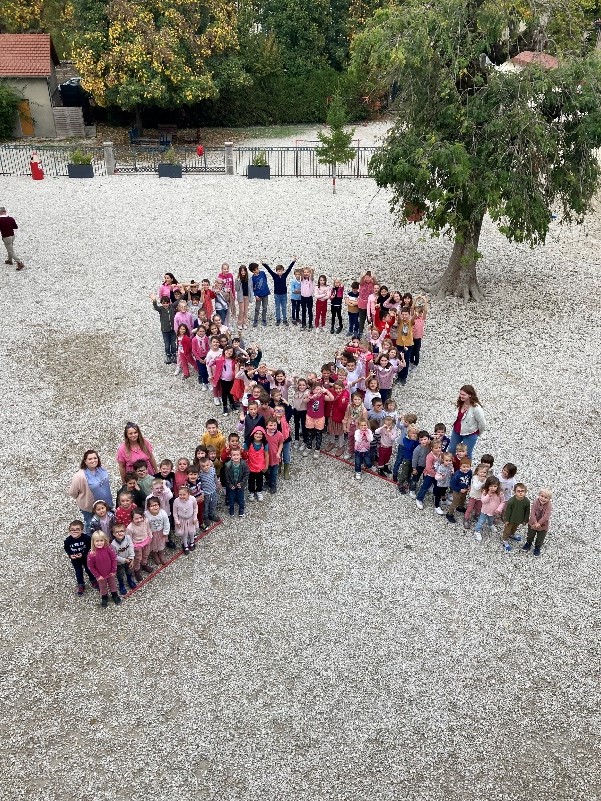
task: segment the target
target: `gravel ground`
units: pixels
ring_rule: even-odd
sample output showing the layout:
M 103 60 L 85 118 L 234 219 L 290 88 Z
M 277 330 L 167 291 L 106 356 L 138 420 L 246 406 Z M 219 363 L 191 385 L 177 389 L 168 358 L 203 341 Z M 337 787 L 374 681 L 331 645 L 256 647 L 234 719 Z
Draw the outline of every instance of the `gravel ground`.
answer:
M 385 196 L 370 180 L 341 181 L 335 199 L 327 181 L 278 179 L 269 182 L 211 176 L 164 182 L 154 177 L 120 176 L 89 181 L 9 179 L 1 196 L 21 225 L 18 245 L 29 267 L 21 274 L 5 268 L 0 305 L 3 314 L 0 455 L 3 471 L 4 611 L 1 799 L 175 799 L 359 799 L 429 801 L 601 798 L 599 758 L 599 529 L 593 477 L 599 470 L 600 221 L 594 216 L 585 228 L 553 232 L 546 247 L 534 251 L 509 244 L 486 223 L 480 277 L 486 300 L 478 306 L 453 300 L 433 306 L 420 368 L 397 399 L 403 410 L 418 412 L 420 423 L 451 422 L 457 387 L 466 381 L 478 387 L 490 426 L 478 449 L 517 463 L 532 497 L 544 484 L 553 487 L 555 512 L 547 546 L 540 560 L 517 551 L 508 556 L 486 536 L 482 545 L 396 493 L 387 482 L 368 476 L 358 487 L 349 468 L 327 457 L 293 464 L 293 479 L 245 518 L 218 527 L 189 558 L 179 560 L 119 608 L 102 611 L 91 591 L 78 600 L 61 544 L 75 509 L 64 492 L 85 448 L 97 447 L 110 468 L 127 418 L 138 422 L 160 457 L 191 453 L 214 407 L 192 382 L 180 382 L 163 363 L 158 320 L 147 297 L 166 268 L 184 278 L 214 275 L 221 261 L 287 260 L 296 252 L 302 262 L 347 280 L 368 265 L 390 285 L 415 290 L 444 267 L 451 245 L 392 227 Z M 319 367 L 340 342 L 327 334 L 270 328 L 259 336 L 269 364 L 300 372 Z

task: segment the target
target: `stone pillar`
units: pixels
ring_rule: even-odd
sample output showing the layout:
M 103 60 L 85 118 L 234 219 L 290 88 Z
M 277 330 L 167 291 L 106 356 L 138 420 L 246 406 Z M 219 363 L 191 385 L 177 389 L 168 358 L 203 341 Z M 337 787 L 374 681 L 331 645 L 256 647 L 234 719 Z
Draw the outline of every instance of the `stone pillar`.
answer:
M 234 175 L 234 167 L 233 146 L 233 142 L 225 142 L 224 146 L 225 148 L 225 171 L 226 175 Z
M 115 175 L 116 161 L 112 142 L 103 142 L 104 155 L 104 159 L 106 167 L 106 171 L 107 175 Z

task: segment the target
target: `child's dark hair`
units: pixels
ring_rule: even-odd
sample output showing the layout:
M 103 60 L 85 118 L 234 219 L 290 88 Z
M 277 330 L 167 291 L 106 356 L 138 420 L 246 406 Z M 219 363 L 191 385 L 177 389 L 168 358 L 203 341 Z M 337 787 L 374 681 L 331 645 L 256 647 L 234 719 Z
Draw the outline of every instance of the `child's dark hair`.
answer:
M 374 396 L 372 399 L 372 408 L 375 403 L 383 403 L 382 398 L 379 396 Z
M 250 262 L 248 266 L 248 268 L 250 272 L 254 272 L 259 268 L 259 264 L 255 262 Z
M 332 372 L 332 364 L 330 363 L 326 363 L 321 366 L 320 371 L 321 372 L 327 371 Z
M 527 492 L 527 488 L 525 484 L 521 482 L 519 482 L 515 484 L 514 489 L 514 493 L 518 488 L 524 490 L 524 492 Z
M 515 464 L 511 463 L 506 463 L 503 468 L 503 470 L 507 472 L 509 478 L 513 478 L 516 475 L 517 471 L 517 467 Z
M 117 522 L 113 525 L 112 529 L 112 533 L 114 536 L 115 531 L 119 531 L 123 532 L 127 529 L 126 528 L 124 524 L 118 523 Z
M 374 419 L 368 421 L 368 423 L 369 427 L 372 432 L 375 432 L 376 429 L 380 427 L 380 422 Z
M 146 505 L 147 509 L 151 504 L 156 504 L 160 506 L 160 502 L 158 498 L 156 496 L 150 495 L 146 500 Z
M 144 510 L 139 507 L 134 507 L 134 508 L 131 513 L 133 518 L 134 515 L 139 515 L 143 517 L 144 517 Z
M 436 433 L 442 431 L 442 432 L 446 432 L 446 425 L 443 423 L 436 423 L 434 427 L 434 432 Z
M 192 466 L 186 470 L 187 475 L 196 474 L 198 474 L 198 470 L 196 467 Z M 203 462 L 206 457 L 205 455 L 200 461 L 201 464 Z
M 481 456 L 480 463 L 483 463 L 492 467 L 494 463 L 494 457 L 490 454 L 485 454 Z
M 79 520 L 74 520 L 69 523 L 69 528 L 76 526 L 80 528 L 82 531 L 84 528 L 84 524 Z
M 351 288 L 353 291 L 358 290 L 360 286 L 359 282 L 355 281 L 351 283 Z
M 214 425 L 218 427 L 218 422 L 215 418 L 211 418 L 206 421 L 205 426 L 207 427 L 210 425 Z
M 424 430 L 420 430 L 418 433 L 418 439 L 420 439 L 426 437 L 430 438 L 430 435 L 428 431 Z
M 482 489 L 482 492 L 488 493 L 491 487 L 500 488 L 500 483 L 498 478 L 494 476 L 488 476 L 486 480 Z
M 408 425 L 412 425 L 416 423 L 418 418 L 416 417 L 418 416 L 413 413 L 408 413 L 403 416 L 403 418 L 404 422 Z
M 126 483 L 133 480 L 133 481 L 137 481 L 137 475 L 133 472 L 126 472 L 124 478 L 124 483 Z
M 134 462 L 132 466 L 133 466 L 134 470 L 137 470 L 141 468 L 145 468 L 147 467 L 147 463 L 145 459 L 139 459 Z

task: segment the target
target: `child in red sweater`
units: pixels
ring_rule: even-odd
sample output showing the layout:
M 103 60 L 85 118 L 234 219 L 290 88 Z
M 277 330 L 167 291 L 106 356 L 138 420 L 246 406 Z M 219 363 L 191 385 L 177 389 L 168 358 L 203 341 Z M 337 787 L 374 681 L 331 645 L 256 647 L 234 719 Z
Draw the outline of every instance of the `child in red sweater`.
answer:
M 97 581 L 101 596 L 101 606 L 105 609 L 108 605 L 108 594 L 110 589 L 112 599 L 115 604 L 121 604 L 121 599 L 119 595 L 116 577 L 117 567 L 117 558 L 114 549 L 109 546 L 108 538 L 101 532 L 95 532 L 91 539 L 91 549 L 87 557 L 87 565 L 90 571 Z

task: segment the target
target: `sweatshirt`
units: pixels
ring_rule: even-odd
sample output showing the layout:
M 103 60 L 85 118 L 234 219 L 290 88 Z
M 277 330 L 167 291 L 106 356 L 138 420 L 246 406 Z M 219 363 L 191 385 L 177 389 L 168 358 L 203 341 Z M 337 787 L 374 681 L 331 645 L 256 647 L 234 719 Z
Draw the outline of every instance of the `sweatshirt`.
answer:
M 224 475 L 226 487 L 229 489 L 233 489 L 239 483 L 242 489 L 246 489 L 249 475 L 249 469 L 247 463 L 241 460 L 238 466 L 239 471 L 236 479 L 235 474 L 234 463 L 229 459 L 224 466 Z
M 167 306 L 160 305 L 155 299 L 152 303 L 154 309 L 159 313 L 161 330 L 163 332 L 168 332 L 174 330 L 175 315 L 177 310 L 177 304 L 171 303 Z
M 518 499 L 515 495 L 509 499 L 505 507 L 503 515 L 503 520 L 508 523 L 516 525 L 519 525 L 527 523 L 530 515 L 530 500 L 526 497 Z
M 291 280 L 290 289 L 291 295 L 291 299 L 300 301 L 301 293 L 301 286 L 300 281 L 296 277 Z
M 425 447 L 419 444 L 414 450 L 412 456 L 412 469 L 414 470 L 421 466 L 425 468 L 427 456 L 430 452 L 430 446 Z
M 280 275 L 273 271 L 271 269 L 266 263 L 262 263 L 262 265 L 267 271 L 273 279 L 274 295 L 287 295 L 287 279 L 295 263 L 294 259 L 290 264 L 286 270 Z
M 403 447 L 403 461 L 411 461 L 413 457 L 413 454 L 419 445 L 418 439 L 412 440 L 406 436 L 402 438 L 402 443 L 399 447 Z
M 83 534 L 79 537 L 75 538 L 71 535 L 67 536 L 64 540 L 64 549 L 68 556 L 76 555 L 80 555 L 82 559 L 85 559 L 91 548 L 91 538 L 88 534 Z
M 170 526 L 169 517 L 167 513 L 161 509 L 157 515 L 152 515 L 148 509 L 145 513 L 145 516 L 148 523 L 153 534 L 156 532 L 162 532 L 163 535 L 168 536 L 170 531 Z
M 451 464 L 445 465 L 440 462 L 435 464 L 435 479 L 439 488 L 449 488 L 451 480 L 453 476 L 453 468 Z
M 380 436 L 380 445 L 385 448 L 392 448 L 399 437 L 400 433 L 397 429 L 393 428 L 389 430 L 386 426 L 382 426 L 376 429 L 375 433 Z
M 502 493 L 489 492 L 487 493 L 482 493 L 481 501 L 482 505 L 481 512 L 488 516 L 493 516 L 499 512 L 500 512 L 505 502 Z
M 460 470 L 457 470 L 453 475 L 450 484 L 451 491 L 458 493 L 465 489 L 468 489 L 471 483 L 472 477 L 472 469 L 464 473 Z
M 537 530 L 541 530 L 548 531 L 550 519 L 552 511 L 552 504 L 550 500 L 545 504 L 541 504 L 537 496 L 532 505 L 530 515 L 528 522 L 529 527 L 531 527 L 535 524 L 542 524 L 542 528 Z
M 104 547 L 89 551 L 87 558 L 87 566 L 96 579 L 102 578 L 106 579 L 110 575 L 116 573 L 117 563 L 117 557 L 114 549 L 105 545 Z
M 129 534 L 126 533 L 122 541 L 120 543 L 117 539 L 113 539 L 111 543 L 111 547 L 115 552 L 117 559 L 117 564 L 120 565 L 126 562 L 134 559 L 134 548 L 132 540 Z
M 252 285 L 254 296 L 260 298 L 266 297 L 270 295 L 270 291 L 265 273 L 259 269 L 252 276 Z

